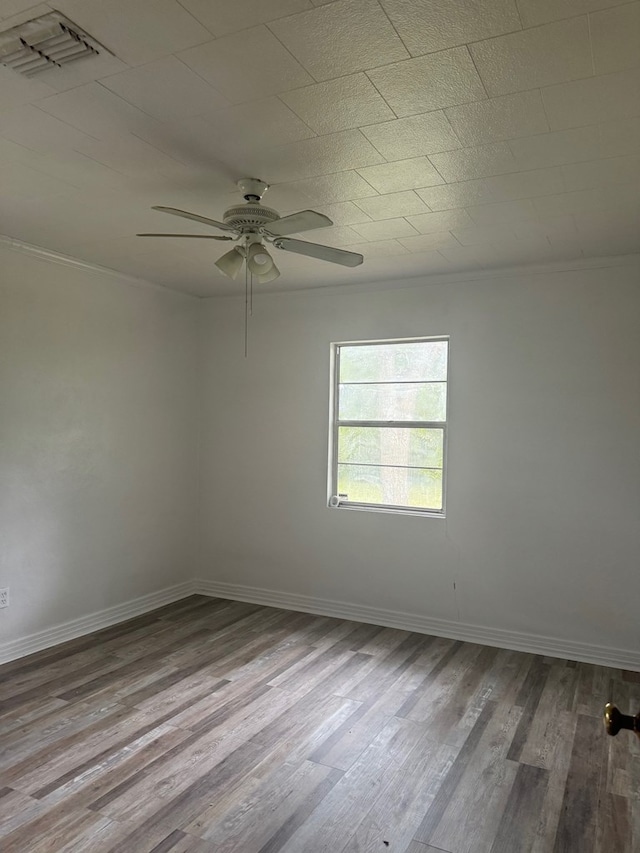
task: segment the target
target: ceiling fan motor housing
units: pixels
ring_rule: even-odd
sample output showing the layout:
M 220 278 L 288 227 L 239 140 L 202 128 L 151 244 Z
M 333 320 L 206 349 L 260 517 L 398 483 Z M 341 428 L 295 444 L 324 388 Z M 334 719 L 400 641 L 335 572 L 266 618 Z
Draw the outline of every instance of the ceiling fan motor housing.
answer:
M 234 206 L 225 211 L 223 218 L 224 223 L 236 229 L 242 233 L 254 232 L 279 219 L 280 217 L 277 211 L 256 202 L 249 202 L 249 203 Z

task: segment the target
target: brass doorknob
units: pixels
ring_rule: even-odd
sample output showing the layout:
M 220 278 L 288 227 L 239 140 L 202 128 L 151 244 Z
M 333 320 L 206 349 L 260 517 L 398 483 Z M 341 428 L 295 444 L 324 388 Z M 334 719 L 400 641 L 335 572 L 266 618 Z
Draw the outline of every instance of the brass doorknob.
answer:
M 605 707 L 604 716 L 604 720 L 605 728 L 608 734 L 614 736 L 622 729 L 628 729 L 640 734 L 640 713 L 634 716 L 622 714 L 616 706 L 609 702 Z

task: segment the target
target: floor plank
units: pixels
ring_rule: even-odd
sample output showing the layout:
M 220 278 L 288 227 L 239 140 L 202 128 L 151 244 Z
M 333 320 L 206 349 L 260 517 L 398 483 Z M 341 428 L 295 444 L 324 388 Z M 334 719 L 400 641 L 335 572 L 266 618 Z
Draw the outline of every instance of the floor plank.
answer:
M 350 621 L 201 596 L 192 596 L 156 611 L 0 667 L 0 847 L 4 853 L 324 853 L 601 853 L 640 852 L 640 741 L 626 732 L 609 739 L 600 720 L 605 701 L 614 700 L 626 714 L 640 707 L 640 676 L 636 673 L 493 648 Z

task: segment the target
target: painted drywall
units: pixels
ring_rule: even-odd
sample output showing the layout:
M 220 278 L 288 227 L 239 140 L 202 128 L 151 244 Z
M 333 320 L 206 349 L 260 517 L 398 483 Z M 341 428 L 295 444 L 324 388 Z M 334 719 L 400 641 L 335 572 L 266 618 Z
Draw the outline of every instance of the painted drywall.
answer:
M 437 619 L 632 650 L 639 648 L 640 462 L 640 270 L 637 263 L 612 263 L 608 267 L 559 272 L 523 273 L 420 286 L 397 285 L 369 292 L 332 289 L 256 296 L 250 327 L 249 359 L 243 358 L 242 300 L 207 300 L 201 313 L 202 383 L 202 547 L 199 574 L 204 579 L 428 616 Z M 445 520 L 326 508 L 330 342 L 445 334 L 451 335 L 451 368 L 447 516 Z
M 157 591 L 192 577 L 196 534 L 197 468 L 197 383 L 196 300 L 180 294 L 42 260 L 0 247 L 0 587 L 10 586 L 11 606 L 0 611 L 0 645 Z

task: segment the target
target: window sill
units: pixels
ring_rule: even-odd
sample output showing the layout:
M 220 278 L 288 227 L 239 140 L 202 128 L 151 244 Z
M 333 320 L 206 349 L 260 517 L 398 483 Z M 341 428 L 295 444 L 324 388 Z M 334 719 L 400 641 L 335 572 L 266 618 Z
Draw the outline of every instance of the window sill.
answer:
M 428 510 L 407 509 L 383 506 L 342 503 L 336 507 L 327 504 L 327 508 L 334 510 L 345 510 L 382 513 L 396 515 L 420 517 L 425 518 L 442 519 L 446 518 L 445 512 L 432 511 Z

